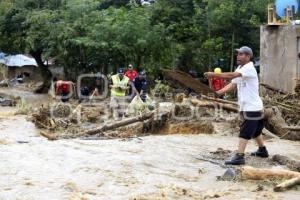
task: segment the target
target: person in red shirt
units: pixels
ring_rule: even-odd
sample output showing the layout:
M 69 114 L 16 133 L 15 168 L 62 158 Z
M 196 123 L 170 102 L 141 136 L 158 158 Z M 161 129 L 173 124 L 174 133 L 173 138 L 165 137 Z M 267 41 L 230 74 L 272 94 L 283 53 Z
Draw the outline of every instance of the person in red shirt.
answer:
M 74 84 L 73 82 L 69 81 L 58 80 L 55 84 L 54 86 L 55 88 L 55 95 L 57 95 L 61 96 L 61 100 L 64 102 L 68 101 L 69 100 L 69 96 L 73 90 Z
M 132 65 L 130 64 L 129 63 L 128 69 L 125 73 L 125 76 L 127 76 L 131 82 L 136 78 L 138 74 L 136 70 L 134 70 Z
M 134 70 L 132 65 L 130 64 L 129 63 L 128 69 L 125 73 L 125 77 L 126 76 L 128 77 L 130 82 L 133 82 L 136 77 L 137 77 L 138 73 L 136 70 Z M 130 95 L 132 95 L 132 91 L 133 93 L 132 88 L 130 83 L 129 94 Z

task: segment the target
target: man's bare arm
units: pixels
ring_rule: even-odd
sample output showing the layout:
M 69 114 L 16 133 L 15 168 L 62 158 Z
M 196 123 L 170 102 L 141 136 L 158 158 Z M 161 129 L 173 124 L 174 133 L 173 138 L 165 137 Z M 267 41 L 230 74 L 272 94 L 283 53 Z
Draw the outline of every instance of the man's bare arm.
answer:
M 235 83 L 231 83 L 225 86 L 225 87 L 220 90 L 219 90 L 215 92 L 219 95 L 223 95 L 227 92 L 229 92 L 234 90 L 238 87 L 237 86 Z

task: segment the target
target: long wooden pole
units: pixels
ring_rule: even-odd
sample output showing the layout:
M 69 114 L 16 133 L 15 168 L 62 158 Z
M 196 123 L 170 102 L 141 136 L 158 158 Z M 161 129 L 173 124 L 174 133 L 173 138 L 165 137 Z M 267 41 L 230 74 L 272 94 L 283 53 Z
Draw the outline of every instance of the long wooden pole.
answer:
M 97 128 L 88 130 L 83 132 L 79 134 L 79 136 L 84 136 L 93 135 L 106 131 L 114 129 L 131 124 L 136 122 L 143 121 L 144 121 L 153 117 L 154 116 L 154 112 L 150 112 L 139 116 L 130 118 L 127 118 L 123 120 L 109 124 L 105 125 L 102 126 Z M 78 135 L 76 136 L 78 137 Z

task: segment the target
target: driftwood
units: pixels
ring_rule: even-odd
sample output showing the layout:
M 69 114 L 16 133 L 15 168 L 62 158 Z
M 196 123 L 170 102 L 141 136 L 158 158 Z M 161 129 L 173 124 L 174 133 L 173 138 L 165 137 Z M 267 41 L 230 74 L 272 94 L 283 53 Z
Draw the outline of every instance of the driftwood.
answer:
M 276 162 L 282 165 L 285 165 L 290 169 L 294 171 L 296 171 L 300 172 L 300 161 L 298 161 L 291 159 L 288 157 L 277 154 L 272 157 L 272 161 Z
M 285 179 L 285 181 L 275 186 L 274 191 L 282 191 L 286 189 L 295 185 L 300 184 L 300 173 L 298 172 L 280 169 L 264 169 L 256 168 L 249 166 L 245 166 L 234 169 L 232 168 L 227 169 L 224 175 L 222 176 L 229 176 L 230 180 L 240 179 L 243 180 L 278 180 Z
M 263 134 L 272 138 L 280 139 L 281 138 L 271 132 L 265 128 L 262 130 L 262 132 Z
M 71 136 L 69 135 L 63 136 L 65 135 L 58 135 L 58 134 L 41 131 L 40 134 L 50 140 L 54 140 L 61 139 L 66 138 L 64 139 L 76 138 L 85 136 L 89 136 L 101 133 L 100 137 L 101 136 L 105 136 L 104 132 L 110 130 L 111 130 L 124 126 L 138 122 L 147 120 L 153 118 L 155 113 L 154 111 L 147 113 L 142 115 L 130 118 L 126 118 L 120 121 L 115 122 L 111 124 L 107 124 L 94 129 L 92 129 L 75 134 Z
M 135 123 L 136 122 L 144 121 L 154 117 L 154 112 L 151 112 L 138 116 L 130 118 L 127 118 L 123 120 L 115 122 L 115 123 L 104 125 L 100 127 L 93 129 L 85 131 L 79 134 L 81 136 L 86 136 L 93 135 L 106 131 L 114 129 L 131 124 Z
M 281 89 L 277 88 L 274 87 L 267 84 L 261 83 L 259 84 L 267 89 L 271 90 L 275 92 L 277 92 L 281 94 L 287 94 L 289 93 Z
M 297 177 L 300 177 L 300 173 L 298 172 L 288 170 L 278 169 L 261 169 L 248 166 L 245 166 L 240 168 L 240 174 L 242 179 L 258 180 L 275 179 L 289 179 Z
M 300 173 L 298 172 L 286 170 L 274 169 L 261 169 L 255 168 L 248 166 L 244 166 L 239 169 L 239 176 L 243 179 L 255 180 L 282 179 L 287 179 L 289 180 L 285 181 L 278 185 L 274 187 L 274 191 L 282 191 L 286 189 L 295 185 L 300 184 Z
M 274 191 L 276 192 L 280 192 L 288 189 L 289 188 L 294 187 L 292 186 L 299 185 L 300 183 L 300 177 L 296 177 L 294 178 L 293 178 L 283 182 L 280 184 L 274 187 Z
M 193 105 L 199 107 L 208 107 L 212 108 L 223 109 L 228 111 L 237 112 L 239 111 L 237 107 L 232 105 L 222 103 L 206 101 L 202 101 L 197 99 L 191 99 L 192 106 Z
M 237 106 L 238 106 L 238 103 L 237 102 L 225 100 L 218 98 L 209 97 L 205 95 L 201 95 L 201 98 L 208 100 L 214 101 L 227 104 L 231 104 Z
M 273 108 L 269 108 L 265 109 L 265 118 L 269 127 L 274 134 L 280 137 L 285 136 L 283 135 L 287 134 L 288 130 L 284 129 L 283 127 L 287 126 L 286 122 L 285 121 L 281 115 L 280 111 L 275 107 L 271 107 Z
M 284 129 L 292 131 L 300 131 L 300 126 L 284 126 L 283 129 Z

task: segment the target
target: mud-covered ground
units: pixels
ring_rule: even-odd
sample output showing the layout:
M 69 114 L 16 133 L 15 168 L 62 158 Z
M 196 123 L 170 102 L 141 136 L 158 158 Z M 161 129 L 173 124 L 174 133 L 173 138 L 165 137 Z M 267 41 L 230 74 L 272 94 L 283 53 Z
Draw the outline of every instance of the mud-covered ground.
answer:
M 215 134 L 185 135 L 154 135 L 129 139 L 95 140 L 73 139 L 52 141 L 40 136 L 34 125 L 26 119 L 26 115 L 13 115 L 14 108 L 0 107 L 0 199 L 77 199 L 196 199 L 299 199 L 300 192 L 297 188 L 286 192 L 278 193 L 273 192 L 274 183 L 270 181 L 218 181 L 216 176 L 220 176 L 225 172 L 224 168 L 209 162 L 198 160 L 199 155 L 214 158 L 221 162 L 236 148 L 237 138 L 230 124 L 222 122 L 213 122 Z M 266 142 L 271 155 L 278 154 L 284 155 L 300 161 L 299 147 L 300 143 L 284 140 L 271 139 Z M 285 168 L 272 163 L 269 159 L 247 158 L 247 164 L 258 167 Z M 247 153 L 256 149 L 255 145 L 252 141 L 247 148 Z M 225 150 L 220 153 L 215 153 L 218 148 Z

